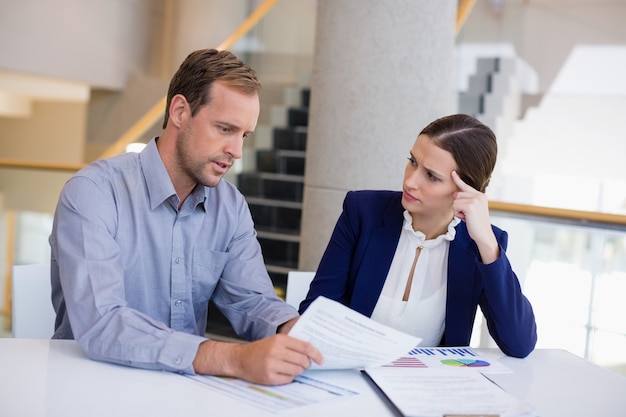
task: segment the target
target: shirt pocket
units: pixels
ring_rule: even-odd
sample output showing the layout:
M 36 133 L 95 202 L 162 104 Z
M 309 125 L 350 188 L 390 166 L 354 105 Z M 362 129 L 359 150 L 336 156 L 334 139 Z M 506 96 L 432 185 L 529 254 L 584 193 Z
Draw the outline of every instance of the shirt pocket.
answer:
M 193 301 L 195 305 L 206 303 L 211 297 L 217 285 L 225 267 L 228 257 L 228 253 L 199 248 L 193 249 L 192 266 L 192 289 Z

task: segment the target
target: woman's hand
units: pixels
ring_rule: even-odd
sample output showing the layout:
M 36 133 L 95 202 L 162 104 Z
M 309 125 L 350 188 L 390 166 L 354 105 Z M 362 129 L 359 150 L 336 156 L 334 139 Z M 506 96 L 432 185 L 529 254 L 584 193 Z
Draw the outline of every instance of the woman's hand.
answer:
M 459 189 L 454 195 L 453 207 L 454 215 L 465 221 L 470 236 L 478 246 L 483 264 L 488 264 L 494 262 L 499 256 L 499 246 L 492 229 L 490 221 L 487 196 L 483 193 L 473 188 L 464 182 L 454 170 L 451 174 L 453 180 Z

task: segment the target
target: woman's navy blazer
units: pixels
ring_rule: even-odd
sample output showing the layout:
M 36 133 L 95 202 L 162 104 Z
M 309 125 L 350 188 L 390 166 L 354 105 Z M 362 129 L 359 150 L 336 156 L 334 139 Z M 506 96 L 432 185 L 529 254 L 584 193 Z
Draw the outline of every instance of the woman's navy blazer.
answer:
M 356 311 L 370 317 L 380 295 L 398 243 L 403 224 L 402 192 L 393 191 L 350 191 L 345 197 L 343 208 L 307 296 L 300 306 L 300 313 L 304 312 L 313 300 L 321 295 L 340 302 Z M 456 227 L 456 237 L 449 244 L 445 330 L 440 346 L 465 346 L 469 344 L 478 304 L 484 315 L 491 335 L 504 354 L 516 357 L 525 357 L 534 349 L 536 342 L 536 325 L 532 305 L 522 293 L 518 279 L 511 267 L 506 254 L 508 236 L 506 232 L 492 225 L 500 247 L 500 257 L 493 263 L 486 265 L 481 262 L 477 246 L 469 236 L 465 222 L 461 221 Z

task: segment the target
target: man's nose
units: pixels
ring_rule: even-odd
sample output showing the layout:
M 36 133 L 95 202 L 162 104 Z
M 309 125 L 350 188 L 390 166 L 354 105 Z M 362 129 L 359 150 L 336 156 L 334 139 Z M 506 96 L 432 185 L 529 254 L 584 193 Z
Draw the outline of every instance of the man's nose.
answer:
M 229 155 L 234 159 L 240 159 L 242 156 L 244 139 L 242 138 L 228 143 L 227 148 L 226 146 L 225 152 Z

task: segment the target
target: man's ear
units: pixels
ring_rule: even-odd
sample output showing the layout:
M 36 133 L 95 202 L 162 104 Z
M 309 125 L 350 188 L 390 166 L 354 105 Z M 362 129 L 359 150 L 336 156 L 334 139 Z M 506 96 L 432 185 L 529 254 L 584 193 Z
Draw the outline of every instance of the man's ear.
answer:
M 179 128 L 186 120 L 190 115 L 190 107 L 186 99 L 183 95 L 178 94 L 173 96 L 170 102 L 169 111 L 169 121 L 174 125 Z

